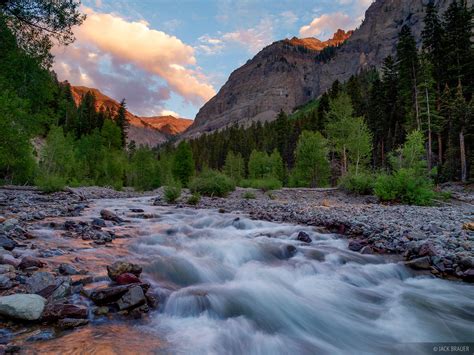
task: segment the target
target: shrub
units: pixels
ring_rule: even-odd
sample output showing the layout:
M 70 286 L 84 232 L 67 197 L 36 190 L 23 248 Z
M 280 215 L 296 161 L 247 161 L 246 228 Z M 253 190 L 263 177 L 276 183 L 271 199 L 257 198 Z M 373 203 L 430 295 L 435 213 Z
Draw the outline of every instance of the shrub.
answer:
M 246 191 L 242 196 L 242 198 L 247 199 L 255 199 L 256 197 L 254 193 L 250 191 Z
M 164 198 L 167 203 L 174 203 L 181 195 L 181 186 L 178 182 L 178 184 L 174 184 L 165 186 L 164 189 Z
M 198 193 L 193 193 L 189 198 L 188 197 L 187 204 L 191 205 L 195 205 L 199 204 L 199 203 L 201 199 L 201 195 Z
M 371 174 L 367 173 L 361 173 L 357 174 L 353 173 L 349 173 L 344 177 L 340 181 L 340 186 L 347 191 L 355 193 L 361 195 L 368 195 L 373 193 L 374 182 L 374 178 Z
M 230 192 L 235 190 L 235 186 L 234 182 L 230 178 L 223 174 L 217 171 L 211 170 L 207 170 L 197 177 L 192 180 L 189 185 L 190 190 L 194 193 L 199 193 L 206 196 L 211 196 L 224 197 Z
M 42 174 L 36 178 L 35 183 L 43 192 L 50 193 L 60 191 L 62 191 L 66 185 L 66 180 L 64 177 L 57 175 L 48 175 Z
M 256 179 L 252 179 L 242 180 L 241 185 L 241 187 L 250 188 L 260 189 L 264 191 L 267 191 L 274 190 L 282 188 L 282 182 L 276 178 L 268 177 L 269 178 Z
M 422 176 L 417 176 L 412 169 L 403 169 L 403 168 L 390 175 L 382 174 L 377 177 L 374 187 L 375 194 L 383 201 L 396 201 L 408 204 L 421 205 L 430 205 L 435 195 L 431 181 Z

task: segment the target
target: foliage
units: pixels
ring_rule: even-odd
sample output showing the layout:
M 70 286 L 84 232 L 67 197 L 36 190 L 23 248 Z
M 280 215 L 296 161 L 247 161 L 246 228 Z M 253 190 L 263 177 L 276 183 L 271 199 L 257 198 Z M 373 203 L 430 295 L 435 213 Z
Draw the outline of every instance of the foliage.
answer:
M 174 183 L 164 187 L 164 198 L 167 203 L 174 203 L 181 196 L 181 192 L 182 192 L 180 183 Z
M 190 146 L 188 142 L 184 141 L 179 143 L 174 156 L 172 170 L 174 178 L 180 182 L 183 186 L 187 186 L 191 178 L 194 174 L 194 163 L 192 151 Z
M 116 115 L 115 120 L 119 129 L 120 129 L 121 135 L 121 144 L 124 149 L 126 147 L 127 135 L 127 131 L 130 125 L 130 124 L 127 119 L 126 114 L 126 102 L 124 98 L 120 103 L 120 105 Z
M 129 159 L 130 161 L 127 174 L 129 184 L 137 190 L 144 191 L 152 190 L 162 185 L 161 184 L 158 163 L 154 153 L 148 148 L 144 147 L 139 147 L 136 151 L 132 153 Z
M 254 150 L 251 154 L 248 163 L 249 179 L 255 179 L 253 180 L 272 178 L 277 180 L 282 181 L 284 177 L 284 173 L 283 162 L 280 153 L 275 149 L 270 156 L 266 152 Z
M 48 175 L 44 174 L 40 174 L 36 179 L 35 182 L 36 184 L 43 192 L 50 193 L 61 191 L 63 190 L 66 185 L 66 179 L 62 176 L 54 174 L 50 174 Z
M 283 185 L 281 181 L 273 177 L 265 177 L 267 178 L 254 179 L 250 179 L 242 180 L 240 186 L 246 188 L 250 188 L 259 189 L 264 191 L 268 191 L 281 189 Z
M 328 152 L 326 139 L 318 132 L 303 131 L 298 141 L 297 147 L 295 152 L 296 162 L 295 168 L 292 173 L 290 180 L 290 184 L 293 186 L 300 186 L 315 187 L 326 186 L 327 184 L 330 172 L 329 169 L 329 163 L 327 158 Z
M 379 197 L 382 201 L 395 201 L 408 204 L 421 205 L 430 205 L 435 195 L 432 183 L 427 179 L 421 176 L 414 175 L 412 170 L 403 168 L 390 175 L 382 174 L 378 176 L 375 182 L 374 189 L 375 195 Z
M 245 163 L 243 158 L 240 153 L 235 153 L 232 151 L 228 151 L 223 169 L 223 172 L 229 177 L 237 184 L 241 181 L 245 174 Z
M 354 173 L 356 172 L 349 172 L 346 176 L 342 177 L 340 181 L 340 186 L 344 189 L 350 192 L 361 195 L 369 195 L 373 193 L 374 181 L 374 175 L 364 172 Z
M 187 204 L 192 205 L 198 205 L 201 199 L 201 195 L 198 193 L 194 193 L 188 198 L 187 203 Z
M 190 190 L 194 193 L 199 193 L 202 195 L 214 197 L 224 197 L 230 192 L 235 190 L 235 184 L 230 178 L 223 174 L 217 171 L 211 170 L 206 170 L 191 181 L 189 185 Z
M 245 199 L 255 199 L 256 197 L 254 193 L 250 191 L 246 191 L 246 192 L 242 194 L 242 198 Z

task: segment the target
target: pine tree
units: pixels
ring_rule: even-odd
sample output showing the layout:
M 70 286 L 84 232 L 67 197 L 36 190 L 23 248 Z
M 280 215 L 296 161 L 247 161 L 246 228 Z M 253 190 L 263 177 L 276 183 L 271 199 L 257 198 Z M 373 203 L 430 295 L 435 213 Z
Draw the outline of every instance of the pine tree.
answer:
M 115 119 L 116 125 L 120 128 L 122 140 L 122 147 L 126 148 L 126 144 L 128 135 L 128 131 L 129 125 L 130 125 L 126 116 L 126 103 L 125 99 L 122 99 L 118 110 Z
M 191 178 L 194 174 L 195 165 L 194 164 L 193 156 L 190 144 L 185 141 L 181 141 L 178 146 L 173 160 L 172 172 L 175 178 L 178 181 L 183 185 L 181 186 L 187 186 Z
M 84 135 L 90 134 L 97 126 L 96 100 L 95 96 L 92 92 L 88 91 L 82 98 L 78 110 L 78 115 L 75 129 L 76 131 L 76 135 L 78 138 Z

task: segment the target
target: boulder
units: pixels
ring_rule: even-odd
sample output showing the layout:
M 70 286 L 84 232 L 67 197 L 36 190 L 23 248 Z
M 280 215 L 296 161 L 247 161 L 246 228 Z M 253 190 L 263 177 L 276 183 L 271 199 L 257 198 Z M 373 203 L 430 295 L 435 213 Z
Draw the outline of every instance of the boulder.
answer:
M 309 235 L 305 232 L 304 231 L 300 231 L 298 234 L 297 239 L 298 240 L 305 243 L 311 243 L 312 241 L 312 240 Z
M 120 310 L 126 310 L 140 306 L 146 303 L 146 299 L 143 290 L 140 286 L 136 286 L 132 287 L 119 299 L 117 303 L 119 307 Z
M 115 222 L 117 223 L 121 223 L 124 221 L 114 213 L 108 210 L 104 209 L 100 211 L 100 216 L 101 214 L 102 219 Z
M 107 267 L 108 276 L 113 280 L 115 281 L 119 275 L 126 273 L 130 273 L 138 277 L 139 277 L 142 271 L 142 267 L 138 265 L 132 263 L 121 261 L 117 261 Z
M 430 257 L 428 256 L 423 256 L 425 257 L 418 258 L 408 261 L 405 262 L 405 265 L 413 269 L 420 270 L 427 270 L 431 269 L 431 264 Z
M 35 258 L 31 256 L 25 256 L 21 261 L 18 267 L 23 270 L 26 269 L 33 267 L 37 267 L 40 268 L 44 266 L 45 264 L 44 262 L 39 259 Z
M 2 264 L 6 264 L 10 265 L 14 267 L 18 267 L 20 263 L 20 260 L 15 258 L 13 255 L 7 254 L 2 254 L 4 255 L 0 255 L 0 263 Z
M 36 320 L 40 318 L 45 307 L 46 299 L 38 295 L 34 294 L 14 294 L 8 296 L 0 297 L 0 315 L 11 318 L 25 320 Z
M 14 266 L 7 264 L 0 264 L 0 274 L 5 274 L 14 273 L 15 271 L 15 270 Z
M 72 304 L 62 304 L 56 303 L 58 304 L 50 304 L 43 310 L 42 320 L 47 321 L 55 321 L 59 319 L 69 318 L 73 318 L 80 319 L 87 318 L 88 312 L 86 307 L 79 306 Z
M 61 274 L 66 275 L 75 275 L 79 274 L 79 271 L 71 265 L 66 263 L 61 263 L 58 269 Z
M 92 222 L 92 226 L 97 227 L 101 227 L 99 228 L 106 227 L 106 223 L 103 219 L 99 218 L 93 218 Z
M 87 319 L 81 319 L 67 318 L 63 318 L 65 319 L 60 319 L 58 322 L 58 326 L 63 329 L 72 329 L 81 326 L 87 325 L 89 322 L 89 320 Z
M 116 278 L 116 282 L 120 285 L 124 285 L 128 284 L 139 283 L 141 282 L 139 278 L 133 274 L 131 273 L 125 273 L 120 275 Z

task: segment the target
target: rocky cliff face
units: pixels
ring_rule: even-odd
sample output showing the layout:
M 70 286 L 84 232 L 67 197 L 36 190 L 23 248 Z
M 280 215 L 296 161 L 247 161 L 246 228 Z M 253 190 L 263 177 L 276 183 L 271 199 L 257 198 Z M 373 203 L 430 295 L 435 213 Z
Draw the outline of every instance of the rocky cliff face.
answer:
M 167 141 L 170 136 L 181 133 L 189 127 L 193 121 L 192 120 L 170 116 L 140 117 L 126 111 L 126 118 L 130 123 L 130 127 L 128 133 L 128 141 L 135 141 L 137 145 L 146 145 L 152 147 Z M 83 96 L 89 91 L 93 93 L 96 99 L 96 107 L 98 110 L 103 109 L 108 109 L 112 112 L 117 112 L 120 105 L 119 102 L 105 95 L 97 89 L 80 86 L 71 86 L 71 90 L 75 101 L 78 106 Z
M 368 8 L 364 21 L 359 28 L 352 33 L 338 31 L 332 40 L 324 42 L 314 39 L 295 39 L 278 41 L 266 47 L 251 60 L 231 74 L 228 80 L 218 93 L 200 109 L 193 124 L 184 134 L 185 139 L 235 124 L 247 125 L 254 121 L 274 120 L 281 109 L 288 113 L 295 108 L 317 97 L 330 87 L 335 80 L 345 81 L 363 69 L 373 66 L 380 66 L 384 58 L 390 54 L 394 54 L 399 31 L 404 24 L 409 25 L 418 40 L 423 27 L 423 21 L 427 0 L 377 0 Z M 329 45 L 336 45 L 345 41 L 337 50 L 335 56 L 327 62 L 318 59 L 318 55 L 323 48 Z M 434 0 L 444 10 L 452 0 Z

